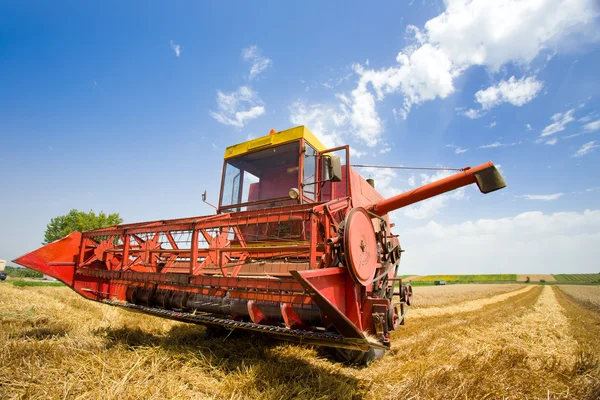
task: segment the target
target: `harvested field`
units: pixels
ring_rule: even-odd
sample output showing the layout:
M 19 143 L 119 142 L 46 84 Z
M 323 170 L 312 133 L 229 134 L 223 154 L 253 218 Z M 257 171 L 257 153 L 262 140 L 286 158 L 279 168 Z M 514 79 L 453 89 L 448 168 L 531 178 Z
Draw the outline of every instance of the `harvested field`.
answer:
M 573 300 L 589 307 L 590 308 L 600 311 L 600 286 L 591 286 L 569 285 L 560 285 L 559 288 Z
M 517 280 L 520 282 L 526 282 L 528 277 L 529 277 L 531 282 L 541 282 L 539 281 L 543 280 L 546 282 L 556 282 L 556 280 L 552 274 L 519 274 L 521 275 L 517 275 Z
M 414 309 L 442 306 L 448 304 L 489 297 L 500 294 L 522 289 L 525 285 L 517 284 L 454 284 L 456 285 L 434 286 L 415 286 L 413 289 L 415 297 Z
M 87 301 L 64 287 L 16 287 L 4 284 L 0 289 L 0 398 L 159 399 L 165 398 L 270 399 L 294 398 L 393 399 L 502 398 L 506 399 L 551 398 L 596 399 L 600 394 L 600 373 L 598 359 L 600 352 L 600 314 L 581 306 L 556 287 L 527 285 L 503 293 L 491 288 L 478 299 L 455 293 L 467 300 L 461 302 L 430 303 L 429 307 L 415 308 L 404 327 L 393 334 L 393 348 L 385 357 L 366 368 L 349 367 L 331 361 L 322 350 L 269 340 L 260 336 L 232 335 L 225 339 L 207 337 L 204 328 L 132 313 Z M 415 315 L 435 307 L 448 311 L 440 315 Z M 465 292 L 481 285 L 465 286 Z

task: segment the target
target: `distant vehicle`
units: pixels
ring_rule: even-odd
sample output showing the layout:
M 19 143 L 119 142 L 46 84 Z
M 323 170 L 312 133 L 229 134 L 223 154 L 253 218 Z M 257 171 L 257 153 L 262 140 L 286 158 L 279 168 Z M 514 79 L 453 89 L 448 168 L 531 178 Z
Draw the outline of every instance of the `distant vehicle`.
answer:
M 435 285 L 446 285 L 446 281 L 444 280 L 438 280 L 434 281 Z
M 0 260 L 0 280 L 2 280 L 2 281 L 6 279 L 7 275 L 5 272 L 6 260 Z

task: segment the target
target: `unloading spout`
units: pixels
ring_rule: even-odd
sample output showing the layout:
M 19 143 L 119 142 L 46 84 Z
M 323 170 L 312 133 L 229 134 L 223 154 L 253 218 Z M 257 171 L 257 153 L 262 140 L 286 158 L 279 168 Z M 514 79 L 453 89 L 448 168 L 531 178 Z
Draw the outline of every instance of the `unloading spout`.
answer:
M 380 201 L 374 204 L 370 207 L 370 211 L 380 216 L 395 210 L 436 196 L 459 188 L 474 183 L 476 183 L 482 193 L 486 194 L 506 187 L 504 180 L 500 173 L 491 161 L 473 168 L 467 167 L 460 172 L 445 178 L 422 186 L 398 195 Z

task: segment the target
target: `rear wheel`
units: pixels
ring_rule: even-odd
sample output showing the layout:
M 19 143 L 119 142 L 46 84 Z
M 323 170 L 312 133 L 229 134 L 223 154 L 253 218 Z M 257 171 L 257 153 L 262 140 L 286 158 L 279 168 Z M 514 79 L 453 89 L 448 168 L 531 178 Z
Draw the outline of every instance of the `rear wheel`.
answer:
M 3 273 L 0 273 L 0 280 L 4 281 L 6 279 L 7 275 Z

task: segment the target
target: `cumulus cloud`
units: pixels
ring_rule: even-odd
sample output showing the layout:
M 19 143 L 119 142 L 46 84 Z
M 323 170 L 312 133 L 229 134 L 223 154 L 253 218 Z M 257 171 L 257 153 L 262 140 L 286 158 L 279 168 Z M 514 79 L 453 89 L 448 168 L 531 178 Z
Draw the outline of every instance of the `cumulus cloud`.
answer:
M 526 194 L 521 197 L 523 197 L 530 200 L 535 200 L 550 201 L 555 200 L 563 196 L 565 194 L 563 193 L 556 193 L 554 194 L 542 195 L 538 195 Z
M 524 77 L 518 80 L 513 76 L 507 80 L 500 81 L 498 84 L 491 86 L 487 89 L 476 92 L 475 97 L 476 101 L 481 104 L 482 109 L 487 110 L 497 106 L 502 103 L 509 103 L 515 106 L 522 106 L 534 99 L 541 90 L 543 86 L 543 82 L 537 81 L 535 77 Z
M 549 125 L 545 127 L 540 136 L 540 137 L 544 137 L 549 136 L 561 131 L 565 130 L 567 125 L 571 122 L 575 120 L 574 115 L 576 109 L 571 109 L 564 113 L 557 113 L 552 116 L 551 119 L 553 122 Z
M 358 84 L 351 97 L 352 125 L 359 137 L 369 138 L 370 143 L 376 142 L 382 131 L 382 124 L 376 110 L 376 104 L 389 94 L 400 93 L 403 97 L 403 106 L 399 113 L 405 119 L 412 107 L 437 98 L 446 98 L 455 91 L 454 80 L 471 66 L 484 66 L 495 72 L 503 65 L 511 62 L 525 66 L 538 56 L 542 50 L 552 47 L 571 34 L 588 29 L 598 13 L 594 0 L 550 0 L 543 2 L 536 0 L 447 0 L 445 12 L 426 22 L 423 31 L 414 26 L 407 27 L 407 34 L 414 36 L 414 43 L 401 50 L 396 57 L 396 64 L 382 69 L 372 69 L 356 64 L 353 68 L 359 78 Z M 523 105 L 535 97 L 543 85 L 533 77 L 524 77 L 518 80 L 512 77 L 479 93 L 479 99 L 488 109 L 505 101 L 514 105 Z M 484 111 L 471 109 L 463 113 L 470 118 L 479 118 Z
M 171 48 L 174 52 L 177 58 L 178 57 L 179 57 L 181 53 L 181 46 L 175 43 L 171 40 L 170 43 Z
M 217 100 L 218 112 L 211 111 L 210 114 L 214 119 L 223 124 L 242 128 L 249 121 L 259 117 L 265 113 L 265 108 L 261 100 L 256 93 L 250 88 L 246 86 L 241 86 L 235 92 L 229 93 L 225 93 L 219 90 L 217 93 Z
M 382 123 L 375 109 L 375 98 L 366 88 L 366 83 L 362 84 L 359 83 L 359 86 L 351 92 L 352 100 L 342 97 L 345 106 L 348 106 L 351 110 L 350 121 L 355 136 L 363 140 L 368 146 L 373 147 L 378 143 L 380 134 L 382 129 Z
M 597 143 L 595 141 L 591 141 L 582 145 L 573 155 L 573 157 L 581 157 L 591 152 L 596 148 L 600 147 L 600 145 L 596 145 L 595 143 Z
M 250 72 L 248 78 L 250 81 L 258 77 L 258 76 L 272 65 L 272 60 L 268 58 L 263 56 L 261 49 L 254 45 L 247 48 L 242 49 L 242 58 L 247 62 L 251 64 Z
M 339 128 L 346 123 L 346 115 L 335 110 L 334 107 L 321 104 L 306 104 L 305 102 L 298 100 L 289 107 L 290 118 L 290 122 L 295 125 L 306 125 L 312 132 L 316 134 L 326 147 L 331 148 L 339 146 L 344 144 L 341 132 Z
M 403 255 L 402 265 L 405 272 L 421 274 L 443 274 L 448 272 L 468 274 L 481 273 L 554 273 L 597 272 L 598 266 L 597 261 L 600 257 L 600 247 L 596 245 L 600 240 L 600 211 L 587 211 L 580 212 L 562 212 L 547 214 L 538 211 L 522 213 L 511 217 L 495 219 L 482 219 L 447 225 L 433 221 L 421 227 L 400 231 L 400 239 L 403 246 L 407 251 Z
M 594 0 L 551 0 L 547 1 L 527 0 L 498 0 L 494 1 L 480 0 L 447 0 L 446 11 L 426 23 L 425 27 L 429 41 L 437 45 L 459 66 L 484 65 L 495 71 L 508 62 L 529 63 L 545 48 L 553 46 L 562 38 L 568 34 L 588 28 L 587 23 L 591 21 L 599 14 Z

